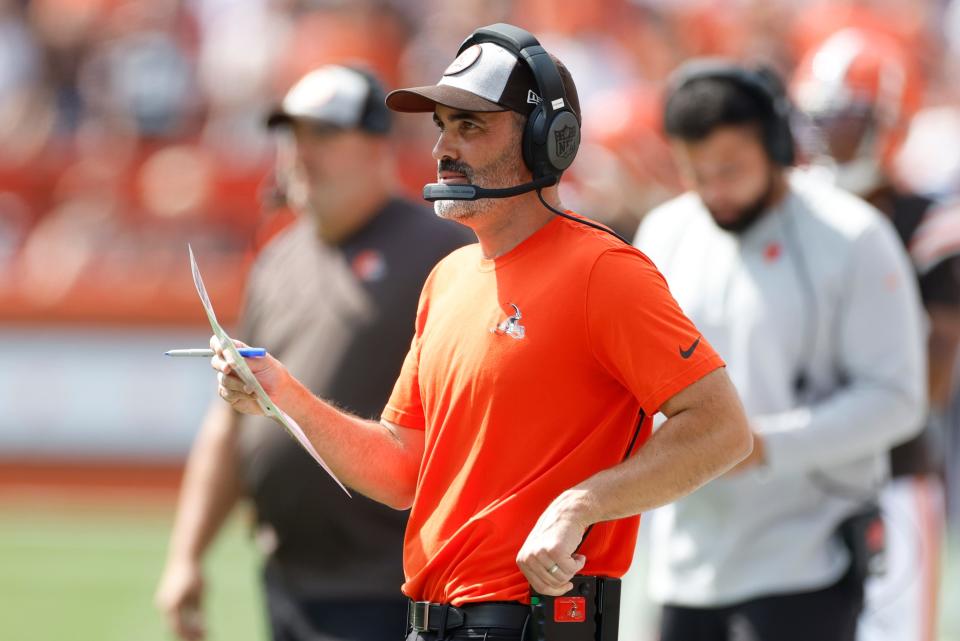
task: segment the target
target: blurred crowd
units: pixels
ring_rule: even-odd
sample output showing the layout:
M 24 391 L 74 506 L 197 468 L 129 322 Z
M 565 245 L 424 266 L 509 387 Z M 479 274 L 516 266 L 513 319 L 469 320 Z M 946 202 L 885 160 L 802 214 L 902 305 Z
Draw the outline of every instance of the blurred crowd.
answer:
M 960 74 L 960 3 L 929 0 L 815 1 L 777 0 L 467 0 L 454 5 L 436 0 L 0 0 L 0 321 L 36 321 L 193 324 L 200 321 L 187 270 L 186 243 L 192 243 L 218 305 L 229 319 L 239 303 L 245 266 L 260 244 L 289 219 L 270 173 L 272 144 L 263 124 L 264 115 L 300 74 L 324 62 L 361 62 L 380 74 L 388 87 L 436 82 L 456 45 L 477 26 L 506 20 L 529 28 L 569 66 L 578 85 L 585 121 L 583 146 L 562 194 L 566 204 L 630 234 L 643 214 L 681 189 L 659 126 L 663 85 L 668 73 L 690 55 L 714 55 L 765 62 L 789 76 L 806 50 L 843 26 L 869 27 L 901 42 L 918 74 L 909 130 L 891 160 L 911 189 L 946 200 L 960 190 L 960 83 L 950 82 Z M 414 196 L 435 172 L 428 152 L 435 133 L 427 119 L 400 118 L 395 142 L 401 158 L 398 169 L 406 191 Z

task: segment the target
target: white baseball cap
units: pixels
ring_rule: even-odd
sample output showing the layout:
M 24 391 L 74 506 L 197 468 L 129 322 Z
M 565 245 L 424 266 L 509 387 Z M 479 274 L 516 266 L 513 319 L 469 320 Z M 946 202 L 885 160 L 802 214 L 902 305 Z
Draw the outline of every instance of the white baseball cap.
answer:
M 325 65 L 308 73 L 289 90 L 278 107 L 271 111 L 266 120 L 267 126 L 271 128 L 290 124 L 294 121 L 304 121 L 327 127 L 343 129 L 359 129 L 378 134 L 386 134 L 390 128 L 391 116 L 384 103 L 384 91 L 379 81 L 371 73 L 357 68 L 338 65 Z
M 390 109 L 400 112 L 432 112 L 438 104 L 465 111 L 488 112 L 511 110 L 527 115 L 540 103 L 537 84 L 528 65 L 506 49 L 492 42 L 484 42 L 468 47 L 449 65 L 436 85 L 399 89 L 387 94 L 386 103 Z M 580 107 L 576 89 L 569 71 L 557 58 L 550 56 L 558 70 L 570 108 L 580 121 Z

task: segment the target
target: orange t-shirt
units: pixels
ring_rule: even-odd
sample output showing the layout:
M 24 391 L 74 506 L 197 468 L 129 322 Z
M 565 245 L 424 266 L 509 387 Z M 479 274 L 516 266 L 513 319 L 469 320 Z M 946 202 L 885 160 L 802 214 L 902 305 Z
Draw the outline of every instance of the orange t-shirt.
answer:
M 459 249 L 439 263 L 423 287 L 412 345 L 382 418 L 408 428 L 425 429 L 425 450 L 404 542 L 405 594 L 414 599 L 455 604 L 484 601 L 528 601 L 529 586 L 514 559 L 543 510 L 563 491 L 624 458 L 641 410 L 646 414 L 637 443 L 641 446 L 651 433 L 651 418 L 665 400 L 724 363 L 680 310 L 655 266 L 643 254 L 606 234 L 558 217 L 506 254 L 494 260 L 483 259 L 478 244 Z M 621 576 L 630 565 L 640 518 L 635 517 L 595 525 L 580 550 L 588 559 L 583 574 Z

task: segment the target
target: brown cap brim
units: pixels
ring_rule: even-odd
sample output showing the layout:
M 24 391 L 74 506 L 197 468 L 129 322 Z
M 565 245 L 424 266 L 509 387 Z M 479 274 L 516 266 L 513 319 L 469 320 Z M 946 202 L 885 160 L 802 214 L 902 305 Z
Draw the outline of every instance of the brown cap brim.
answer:
M 423 112 L 433 112 L 437 104 L 464 111 L 483 112 L 496 112 L 509 110 L 507 108 L 461 88 L 445 85 L 426 86 L 395 90 L 388 94 L 385 101 L 388 108 L 398 112 L 412 113 Z

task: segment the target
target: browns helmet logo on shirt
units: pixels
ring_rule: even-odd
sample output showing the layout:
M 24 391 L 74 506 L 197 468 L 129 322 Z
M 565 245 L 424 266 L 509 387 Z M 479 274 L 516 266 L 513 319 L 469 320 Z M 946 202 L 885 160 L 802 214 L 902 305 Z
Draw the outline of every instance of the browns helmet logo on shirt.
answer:
M 507 335 L 518 340 L 525 338 L 525 328 L 520 322 L 522 315 L 517 305 L 510 303 L 511 307 L 515 310 L 515 313 L 500 323 L 496 327 L 489 330 L 492 333 L 500 335 Z

